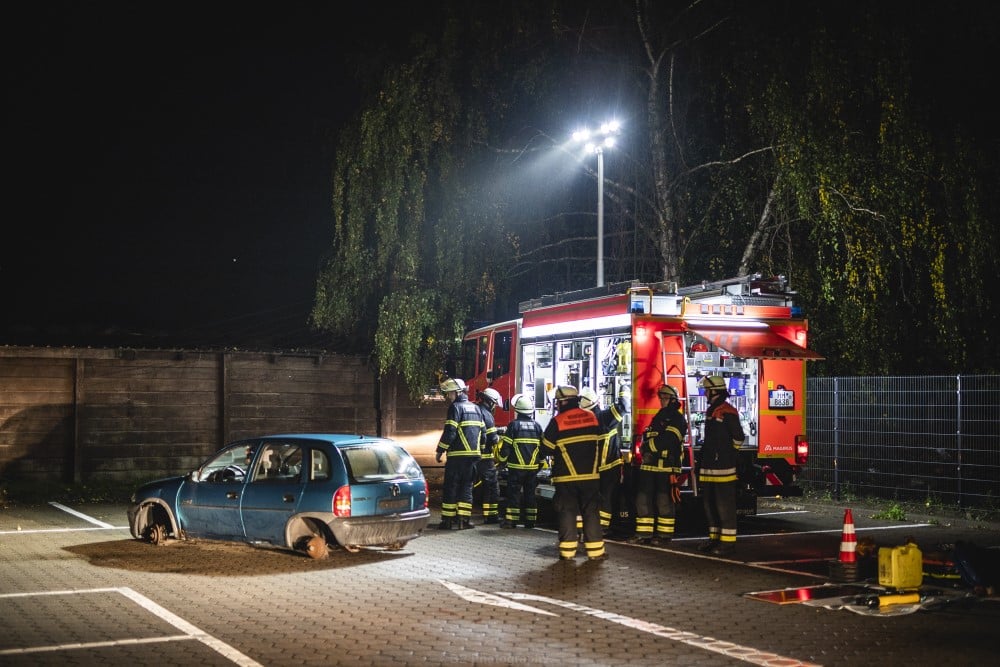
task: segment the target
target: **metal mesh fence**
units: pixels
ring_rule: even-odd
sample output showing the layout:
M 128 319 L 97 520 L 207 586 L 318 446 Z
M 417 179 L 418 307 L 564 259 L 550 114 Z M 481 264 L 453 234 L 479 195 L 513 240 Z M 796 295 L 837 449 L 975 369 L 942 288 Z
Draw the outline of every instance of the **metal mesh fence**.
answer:
M 996 507 L 1000 494 L 1000 376 L 917 376 L 909 377 L 859 377 L 811 378 L 807 381 L 809 460 L 801 479 L 806 488 L 832 491 L 839 499 L 842 494 L 973 507 Z

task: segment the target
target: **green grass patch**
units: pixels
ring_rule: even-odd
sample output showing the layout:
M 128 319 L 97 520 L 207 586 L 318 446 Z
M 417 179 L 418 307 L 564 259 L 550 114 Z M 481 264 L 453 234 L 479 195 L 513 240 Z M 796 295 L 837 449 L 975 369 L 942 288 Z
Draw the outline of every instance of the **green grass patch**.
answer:
M 71 504 L 127 503 L 133 491 L 141 482 L 97 481 L 77 484 L 35 480 L 0 480 L 0 508 L 19 506 L 41 505 L 51 502 Z

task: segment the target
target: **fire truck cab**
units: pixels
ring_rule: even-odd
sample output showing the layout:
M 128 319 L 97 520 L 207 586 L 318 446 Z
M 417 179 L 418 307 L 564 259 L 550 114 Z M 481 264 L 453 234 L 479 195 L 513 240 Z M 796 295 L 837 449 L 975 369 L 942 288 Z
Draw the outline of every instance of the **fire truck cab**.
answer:
M 544 428 L 553 414 L 555 386 L 592 387 L 605 409 L 621 394 L 628 410 L 619 429 L 625 465 L 625 493 L 631 493 L 629 480 L 635 473 L 641 435 L 659 408 L 657 389 L 664 383 L 677 389 L 689 426 L 684 458 L 683 493 L 687 499 L 698 495 L 696 476 L 707 400 L 698 382 L 707 375 L 721 375 L 728 384 L 731 404 L 738 410 L 746 438 L 740 453 L 739 514 L 756 514 L 757 497 L 802 495 L 796 479 L 808 456 L 805 395 L 806 360 L 822 358 L 807 348 L 808 324 L 792 302 L 794 294 L 784 277 L 763 278 L 758 274 L 680 288 L 673 283 L 640 284 L 636 281 L 541 297 L 520 304 L 521 318 L 471 330 L 464 336 L 461 377 L 467 380 L 473 401 L 477 392 L 490 386 L 500 392 L 505 405 L 494 414 L 499 427 L 512 420 L 511 397 L 522 393 L 534 399 L 537 420 Z M 551 498 L 552 487 L 544 483 L 538 487 L 541 497 Z M 623 501 L 617 512 L 627 519 L 631 502 Z

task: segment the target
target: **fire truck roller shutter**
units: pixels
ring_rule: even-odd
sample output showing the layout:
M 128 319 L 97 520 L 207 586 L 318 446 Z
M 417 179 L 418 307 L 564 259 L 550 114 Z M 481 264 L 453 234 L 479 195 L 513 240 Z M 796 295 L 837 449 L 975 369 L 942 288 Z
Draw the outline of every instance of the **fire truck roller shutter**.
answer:
M 739 358 L 761 358 L 782 359 L 815 360 L 824 359 L 821 355 L 800 346 L 772 332 L 766 331 L 751 331 L 735 329 L 728 330 L 712 329 L 694 329 L 695 333 L 711 342 L 717 347 L 722 349 Z

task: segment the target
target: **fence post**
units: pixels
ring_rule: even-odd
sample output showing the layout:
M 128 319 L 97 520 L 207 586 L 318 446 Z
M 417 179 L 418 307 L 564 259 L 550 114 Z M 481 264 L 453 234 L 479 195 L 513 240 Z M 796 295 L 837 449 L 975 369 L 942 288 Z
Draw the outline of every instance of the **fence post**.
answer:
M 834 494 L 837 501 L 841 501 L 841 495 L 839 477 L 839 410 L 838 377 L 833 377 L 833 456 L 832 460 L 833 468 Z
M 961 375 L 956 375 L 957 408 L 956 413 L 956 458 L 957 468 L 956 472 L 957 478 L 957 501 L 959 507 L 963 507 L 962 476 L 962 390 Z

